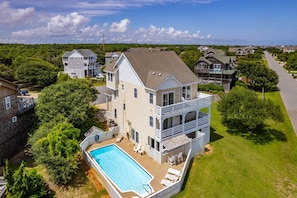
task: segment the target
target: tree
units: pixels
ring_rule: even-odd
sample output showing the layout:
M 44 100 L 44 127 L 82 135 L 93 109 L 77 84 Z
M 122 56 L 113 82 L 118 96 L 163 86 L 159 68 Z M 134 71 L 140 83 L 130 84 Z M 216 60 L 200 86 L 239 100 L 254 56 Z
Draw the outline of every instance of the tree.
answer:
M 78 168 L 79 161 L 78 154 L 79 148 L 79 144 L 78 139 L 80 135 L 80 130 L 76 128 L 71 124 L 66 122 L 61 122 L 63 123 L 58 123 L 53 127 L 47 131 L 43 126 L 39 127 L 39 133 L 35 133 L 31 138 L 35 139 L 31 142 L 35 143 L 31 147 L 31 152 L 34 158 L 37 163 L 42 164 L 46 167 L 49 174 L 51 180 L 57 184 L 65 184 L 69 182 L 75 174 Z M 41 132 L 45 132 L 47 135 L 41 135 L 40 131 Z M 36 134 L 39 138 L 38 140 L 34 135 Z
M 265 119 L 272 119 L 276 121 L 282 121 L 283 117 L 279 106 L 272 103 L 271 101 L 267 100 L 264 101 L 259 99 L 257 95 L 254 91 L 246 89 L 242 87 L 235 87 L 227 94 L 222 96 L 220 101 L 218 103 L 218 109 L 222 116 L 224 125 L 227 125 L 232 122 L 237 122 L 241 123 L 242 127 L 248 129 L 246 130 L 255 131 L 263 126 Z
M 96 97 L 97 92 L 91 85 L 88 81 L 76 79 L 64 81 L 63 82 L 49 86 L 42 90 L 38 98 L 38 102 L 36 106 L 36 114 L 38 118 L 42 123 L 49 122 L 57 117 L 57 115 L 71 123 L 77 127 L 82 126 L 89 117 L 91 117 L 90 112 L 91 105 L 90 104 Z
M 22 198 L 24 197 L 33 198 L 48 197 L 47 191 L 44 185 L 44 181 L 41 175 L 39 175 L 35 169 L 26 170 L 25 168 L 25 164 L 22 160 L 22 162 L 18 169 L 13 173 L 12 172 L 8 165 L 8 161 L 6 161 L 6 165 L 4 175 L 7 182 L 6 187 L 7 185 L 6 196 L 9 198 Z
M 278 76 L 275 71 L 265 66 L 262 62 L 263 61 L 255 60 L 239 60 L 238 65 L 237 69 L 238 69 L 240 74 L 243 76 L 247 77 L 250 82 L 253 89 L 260 87 L 262 88 L 262 97 L 264 100 L 264 89 L 271 89 L 277 85 L 279 81 L 278 80 Z
M 54 83 L 55 83 L 57 76 L 57 68 L 48 62 L 37 59 L 31 59 L 16 68 L 16 73 L 15 78 L 23 82 L 29 82 L 35 85 L 42 87 L 48 86 Z

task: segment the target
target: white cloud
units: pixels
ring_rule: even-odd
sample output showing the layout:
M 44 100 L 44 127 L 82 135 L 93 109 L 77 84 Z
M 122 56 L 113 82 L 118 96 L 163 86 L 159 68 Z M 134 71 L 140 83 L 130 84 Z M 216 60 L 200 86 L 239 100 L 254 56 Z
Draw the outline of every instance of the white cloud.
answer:
M 35 13 L 35 9 L 32 7 L 30 7 L 22 9 L 15 9 L 11 8 L 9 2 L 5 1 L 0 4 L 0 24 L 3 25 L 12 27 L 18 25 L 22 23 L 24 23 L 33 18 L 35 18 L 34 11 Z
M 69 15 L 65 16 L 58 15 L 52 18 L 51 19 L 47 26 L 48 32 L 53 36 L 57 36 L 72 35 L 78 32 L 78 30 L 88 23 L 88 18 L 78 14 L 77 12 L 74 12 Z
M 119 22 L 120 23 L 114 22 L 112 23 L 110 28 L 110 32 L 113 32 L 122 33 L 127 31 L 129 26 L 130 22 L 128 19 L 124 19 Z

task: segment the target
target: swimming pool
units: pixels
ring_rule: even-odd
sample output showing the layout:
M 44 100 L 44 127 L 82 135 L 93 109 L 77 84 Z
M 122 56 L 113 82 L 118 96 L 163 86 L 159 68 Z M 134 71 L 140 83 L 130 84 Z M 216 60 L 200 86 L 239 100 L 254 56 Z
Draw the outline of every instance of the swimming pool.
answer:
M 143 197 L 148 195 L 148 193 L 145 189 L 149 190 L 153 188 L 149 186 L 149 182 L 154 178 L 146 171 L 136 162 L 127 154 L 114 144 L 112 144 L 107 146 L 101 147 L 91 151 L 90 152 L 91 155 L 105 174 L 110 180 L 122 192 L 134 191 L 134 192 Z

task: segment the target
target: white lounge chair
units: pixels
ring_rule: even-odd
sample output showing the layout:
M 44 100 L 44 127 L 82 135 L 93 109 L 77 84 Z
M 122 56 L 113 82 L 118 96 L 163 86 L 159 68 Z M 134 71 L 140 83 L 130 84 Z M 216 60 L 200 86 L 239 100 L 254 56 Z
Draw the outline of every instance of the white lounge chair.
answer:
M 181 172 L 178 170 L 171 168 L 169 168 L 167 172 L 174 175 L 179 176 L 180 176 Z
M 172 174 L 167 173 L 165 176 L 165 178 L 173 182 L 176 182 L 178 179 L 180 177 Z
M 170 181 L 166 179 L 162 179 L 161 183 L 162 185 L 167 187 L 172 185 L 173 183 Z
M 133 151 L 137 153 L 141 148 L 141 145 L 139 143 L 136 147 L 135 145 L 133 150 L 135 150 Z

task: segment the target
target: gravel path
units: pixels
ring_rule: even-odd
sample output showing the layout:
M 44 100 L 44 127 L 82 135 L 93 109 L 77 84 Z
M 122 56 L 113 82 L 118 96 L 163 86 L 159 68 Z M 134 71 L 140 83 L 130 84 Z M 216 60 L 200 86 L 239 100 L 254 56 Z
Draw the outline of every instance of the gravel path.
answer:
M 287 111 L 289 116 L 296 135 L 297 135 L 297 81 L 293 79 L 293 77 L 289 74 L 287 72 L 269 53 L 265 51 L 264 53 L 268 62 L 270 68 L 274 70 L 278 74 L 279 78 L 279 83 L 278 85 L 282 99 Z

